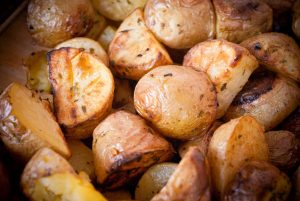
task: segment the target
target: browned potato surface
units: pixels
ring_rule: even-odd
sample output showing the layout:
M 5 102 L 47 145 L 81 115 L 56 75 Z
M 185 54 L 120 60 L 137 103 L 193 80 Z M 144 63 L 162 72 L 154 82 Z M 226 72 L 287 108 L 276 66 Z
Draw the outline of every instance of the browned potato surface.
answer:
M 59 43 L 63 41 L 77 36 L 81 36 L 85 34 L 90 30 L 93 25 L 93 21 L 94 13 L 93 8 L 89 0 L 74 0 L 70 1 L 60 0 L 53 0 L 49 1 L 41 0 L 30 0 L 28 7 L 27 23 L 28 29 L 34 39 L 38 41 L 42 45 L 52 47 Z
M 119 187 L 127 183 L 134 178 L 140 175 L 148 169 L 151 165 L 169 160 L 173 154 L 173 149 L 171 144 L 163 138 L 158 135 L 155 131 L 151 129 L 141 117 L 125 111 L 118 111 L 111 114 L 98 125 L 94 131 L 93 136 L 93 149 L 95 168 L 97 180 L 104 188 L 111 189 Z
M 108 113 L 111 108 L 113 98 L 114 86 L 114 82 L 113 77 L 110 71 L 100 60 L 100 59 L 82 50 L 71 48 L 62 48 L 48 53 L 49 75 L 51 84 L 54 94 L 54 105 L 56 116 L 59 122 L 65 130 L 66 136 L 73 138 L 86 138 L 90 136 L 97 125 Z
M 181 49 L 190 48 L 198 43 L 214 37 L 215 33 L 215 18 L 213 6 L 210 0 L 191 0 L 193 1 L 179 0 L 172 1 L 166 0 L 148 0 L 145 9 L 145 14 L 146 24 L 160 41 L 169 47 L 177 49 Z
M 70 157 L 70 152 L 66 143 L 62 132 L 56 120 L 49 107 L 47 106 L 41 101 L 36 93 L 17 83 L 11 83 L 0 96 L 0 136 L 7 149 L 24 161 L 28 161 L 36 151 L 43 147 L 50 147 L 65 157 Z
M 155 67 L 163 65 L 172 64 L 172 61 L 168 53 L 163 46 L 159 43 L 151 32 L 147 27 L 144 19 L 142 10 L 137 9 L 127 17 L 120 26 L 117 31 L 113 39 L 110 44 L 108 52 L 111 67 L 116 73 L 120 77 L 136 80 L 139 80 L 142 76 Z
M 284 77 L 280 77 L 271 72 L 262 70 L 257 72 L 251 76 L 248 82 L 244 87 L 242 91 L 237 95 L 231 105 L 228 109 L 224 117 L 228 120 L 242 116 L 247 114 L 251 115 L 256 118 L 258 122 L 264 126 L 265 130 L 269 130 L 275 127 L 291 113 L 295 109 L 296 109 L 300 99 L 300 93 L 299 88 L 296 83 L 291 80 L 285 79 Z
M 300 107 L 299 107 L 293 111 L 280 125 L 279 127 L 280 129 L 289 131 L 293 133 L 299 138 L 300 136 Z
M 202 154 L 196 147 L 192 147 L 185 155 L 172 175 L 164 188 L 155 196 L 150 200 L 153 201 L 200 201 L 211 201 L 211 182 L 210 178 L 209 165 L 207 160 Z
M 232 42 L 238 43 L 252 36 L 262 33 L 270 31 L 272 28 L 272 21 L 273 19 L 272 10 L 267 4 L 260 0 L 213 0 L 216 16 L 216 38 L 222 38 Z
M 298 165 L 300 161 L 300 139 L 297 139 L 295 135 L 292 133 L 288 131 L 270 131 L 265 133 L 267 141 L 269 148 L 269 162 L 276 166 L 277 167 L 281 170 L 287 172 L 287 173 Z
M 206 72 L 216 88 L 218 102 L 217 119 L 223 116 L 236 95 L 242 88 L 246 83 L 252 72 L 258 67 L 258 63 L 255 58 L 251 55 L 247 49 L 236 44 L 227 41 L 222 39 L 218 39 L 214 40 L 211 40 L 200 43 L 195 46 L 185 55 L 183 65 L 192 67 L 198 71 L 202 71 Z
M 188 67 L 172 65 L 155 68 L 140 79 L 135 88 L 134 95 L 134 104 L 137 111 L 142 117 L 149 121 L 163 134 L 168 137 L 179 139 L 190 139 L 196 136 L 200 135 L 208 129 L 215 119 L 217 105 L 215 89 L 208 77 L 204 72 L 198 72 Z
M 300 49 L 298 45 L 295 40 L 287 35 L 281 33 L 277 33 L 266 33 L 256 36 L 249 38 L 240 44 L 245 47 L 256 57 L 260 64 L 269 70 L 273 71 L 277 73 L 295 80 L 296 81 L 300 82 Z
M 238 170 L 245 162 L 253 160 L 258 160 L 267 161 L 269 154 L 268 145 L 265 137 L 263 127 L 252 117 L 248 115 L 232 120 L 222 125 L 215 131 L 213 136 L 210 142 L 208 152 L 208 157 L 211 168 L 212 175 L 212 179 L 214 187 L 215 195 L 220 198 L 223 198 L 226 189 L 229 183 L 234 177 Z

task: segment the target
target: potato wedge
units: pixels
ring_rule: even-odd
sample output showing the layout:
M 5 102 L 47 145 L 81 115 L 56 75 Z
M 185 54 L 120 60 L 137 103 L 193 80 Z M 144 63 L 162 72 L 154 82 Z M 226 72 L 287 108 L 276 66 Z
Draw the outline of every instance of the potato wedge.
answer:
M 206 74 L 203 72 L 198 72 L 189 67 L 171 65 L 167 66 L 161 66 L 152 70 L 141 79 L 140 79 L 135 88 L 134 95 L 134 104 L 137 111 L 142 117 L 149 121 L 165 136 L 182 140 L 190 139 L 200 135 L 207 130 L 214 121 L 217 108 L 216 93 L 213 85 Z
M 106 27 L 105 28 L 100 35 L 98 39 L 98 41 L 101 45 L 106 51 L 108 50 L 109 46 L 115 35 L 117 30 L 118 29 L 112 26 L 108 26 Z
M 81 49 L 100 58 L 100 59 L 108 68 L 109 64 L 109 61 L 107 53 L 105 51 L 98 42 L 88 38 L 82 37 L 77 37 L 63 42 L 57 45 L 54 49 L 59 49 L 63 47 L 68 47 Z
M 69 157 L 71 153 L 65 141 L 64 136 L 55 118 L 49 108 L 43 104 L 36 93 L 17 83 L 13 83 L 7 87 L 0 97 L 0 127 L 1 139 L 9 150 L 23 160 L 26 161 L 30 159 L 36 151 L 43 147 L 50 147 L 65 157 Z
M 208 157 L 211 168 L 212 174 L 212 178 L 213 184 L 215 188 L 216 194 L 219 198 L 223 198 L 225 190 L 229 183 L 234 177 L 239 168 L 246 162 L 252 160 L 258 160 L 267 161 L 269 154 L 268 145 L 264 133 L 263 127 L 252 117 L 247 115 L 242 117 L 232 120 L 224 124 L 217 129 L 214 134 L 210 142 L 208 152 Z
M 169 179 L 174 172 L 178 165 L 179 164 L 175 163 L 166 162 L 164 163 L 157 164 L 148 169 L 141 178 L 138 183 L 135 190 L 135 199 L 136 199 L 140 201 L 150 201 L 153 197 L 154 196 L 160 192 L 162 188 L 166 185 Z
M 110 65 L 114 70 L 119 77 L 121 77 L 135 80 L 139 80 L 142 76 L 155 67 L 163 65 L 172 64 L 172 61 L 168 53 L 165 49 L 156 39 L 149 29 L 146 27 L 143 15 L 143 12 L 139 9 L 137 9 L 127 17 L 120 26 L 115 34 L 114 38 L 111 42 L 109 48 L 108 53 L 110 61 Z
M 295 40 L 287 35 L 280 33 L 265 33 L 249 38 L 240 44 L 245 47 L 256 57 L 260 64 L 269 70 L 273 71 L 277 73 L 290 78 L 300 83 L 300 49 Z
M 103 32 L 105 28 L 107 23 L 106 24 L 106 19 L 101 15 L 96 12 L 94 18 L 93 17 L 94 21 L 93 19 L 93 25 L 89 31 L 85 36 L 86 37 L 90 38 L 94 40 L 97 40 L 102 32 Z
M 289 131 L 293 133 L 299 138 L 300 138 L 300 107 L 299 107 L 293 111 L 279 126 L 279 127 L 281 130 L 285 130 Z
M 171 1 L 169 0 L 148 0 L 145 9 L 145 15 L 146 23 L 150 30 L 153 32 L 157 39 L 169 47 L 176 49 L 184 49 L 193 47 L 196 44 L 205 40 L 214 38 L 215 32 L 215 18 L 214 9 L 211 0 L 188 0 L 190 1 L 182 0 Z
M 277 168 L 266 162 L 262 161 L 252 161 L 241 167 L 241 168 L 237 173 L 225 194 L 224 201 L 245 200 L 250 200 L 257 201 L 264 200 L 262 201 L 283 200 L 281 201 L 287 200 L 291 188 L 291 184 L 288 177 L 284 173 L 280 172 Z
M 71 48 L 62 48 L 48 53 L 48 58 L 50 82 L 52 86 L 54 94 L 54 106 L 59 125 L 60 123 L 65 130 L 66 137 L 75 138 L 86 138 L 90 136 L 97 125 L 108 113 L 111 108 L 114 90 L 114 82 L 113 77 L 109 69 L 96 57 L 79 49 Z
M 207 159 L 202 154 L 196 147 L 191 147 L 184 157 L 180 162 L 178 166 L 170 178 L 165 187 L 156 195 L 150 201 L 182 201 L 180 200 L 189 201 L 211 201 L 211 182 L 210 178 L 209 165 Z
M 118 111 L 111 114 L 98 125 L 93 134 L 93 149 L 95 168 L 97 179 L 98 182 L 108 189 L 113 189 L 121 186 L 145 172 L 151 165 L 169 160 L 173 155 L 174 151 L 171 144 L 163 138 L 159 136 L 156 132 L 146 125 L 146 122 L 140 117 L 131 113 L 123 111 Z
M 300 96 L 300 92 L 299 88 L 296 83 L 291 80 L 278 76 L 273 73 L 268 71 L 262 70 L 254 73 L 250 78 L 248 82 L 235 98 L 225 114 L 224 119 L 228 120 L 249 114 L 256 118 L 259 123 L 263 125 L 266 131 L 270 130 L 275 127 L 291 113 L 299 104 Z
M 258 35 L 258 34 L 270 31 L 272 29 L 273 15 L 272 9 L 265 3 L 260 0 L 222 0 L 213 0 L 216 16 L 216 38 L 222 38 L 235 43 L 239 43 L 244 40 L 252 36 Z
M 116 0 L 92 0 L 94 6 L 97 11 L 98 11 L 103 15 L 108 18 L 115 21 L 121 21 L 123 20 L 131 13 L 137 8 L 143 8 L 147 0 L 131 0 L 127 1 L 121 0 L 122 1 Z
M 246 83 L 252 72 L 258 67 L 258 63 L 255 58 L 251 55 L 247 49 L 236 44 L 220 39 L 212 40 L 200 43 L 189 50 L 189 51 L 184 58 L 183 66 L 190 66 L 199 71 L 203 71 L 207 73 L 216 88 L 217 94 L 218 103 L 217 118 L 222 117 L 233 100 L 234 98 Z
M 67 161 L 67 160 L 54 151 L 48 148 L 42 148 L 34 154 L 34 155 L 27 164 L 22 174 L 21 179 L 21 185 L 23 189 L 24 194 L 28 197 L 31 197 L 32 192 L 34 189 L 37 179 L 48 176 L 58 173 L 70 173 L 76 175 L 76 174 L 72 167 Z
M 68 144 L 71 151 L 72 155 L 68 160 L 68 161 L 72 166 L 77 173 L 79 173 L 83 171 L 88 175 L 91 180 L 95 180 L 95 172 L 93 156 L 92 150 L 88 147 L 82 142 L 78 140 L 67 140 Z

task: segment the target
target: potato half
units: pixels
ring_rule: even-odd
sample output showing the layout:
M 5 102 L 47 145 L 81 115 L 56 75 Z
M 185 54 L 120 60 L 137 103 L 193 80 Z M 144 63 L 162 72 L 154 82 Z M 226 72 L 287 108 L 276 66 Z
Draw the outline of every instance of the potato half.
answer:
M 173 154 L 173 149 L 171 144 L 159 135 L 146 124 L 145 120 L 138 116 L 128 112 L 123 111 L 119 111 L 111 114 L 98 125 L 93 134 L 93 149 L 94 159 L 97 181 L 107 189 L 111 189 L 119 187 L 145 172 L 151 165 L 169 160 Z
M 82 50 L 73 48 L 63 48 L 51 51 L 48 54 L 49 74 L 50 80 L 54 94 L 54 107 L 58 121 L 66 131 L 66 136 L 73 138 L 86 138 L 90 136 L 97 125 L 108 113 L 111 108 L 114 90 L 114 82 L 113 77 L 110 71 L 103 63 L 100 59 Z
M 167 0 L 148 0 L 145 9 L 145 14 L 146 24 L 159 40 L 163 43 L 169 47 L 176 49 L 181 49 L 190 48 L 198 43 L 214 37 L 215 33 L 215 16 L 213 6 L 210 0 L 177 0 L 173 1 Z
M 217 118 L 222 117 L 233 100 L 234 98 L 243 87 L 246 83 L 252 72 L 258 67 L 258 63 L 255 58 L 255 57 L 251 55 L 249 51 L 245 48 L 236 44 L 220 39 L 202 42 L 195 46 L 185 55 L 183 65 L 192 67 L 196 70 L 206 72 L 216 88 L 217 94 L 218 103 Z
M 291 188 L 291 184 L 288 177 L 284 173 L 280 172 L 277 168 L 266 162 L 262 161 L 252 161 L 241 167 L 241 168 L 237 173 L 234 178 L 227 190 L 225 196 L 224 201 L 248 200 L 257 201 L 261 200 L 265 201 L 280 200 L 282 201 L 287 200 Z
M 258 160 L 267 161 L 269 154 L 268 145 L 264 133 L 263 127 L 252 117 L 247 115 L 242 117 L 232 120 L 224 124 L 217 129 L 214 134 L 210 142 L 208 152 L 208 157 L 211 168 L 212 174 L 212 179 L 215 189 L 215 194 L 221 199 L 224 195 L 225 190 L 229 183 L 234 177 L 239 168 L 246 162 L 252 160 Z
M 156 195 L 150 200 L 152 201 L 188 201 L 211 201 L 211 183 L 209 167 L 208 161 L 196 147 L 192 147 L 185 155 L 178 165 L 174 172 L 167 183 L 165 187 Z
M 129 79 L 138 80 L 145 74 L 153 68 L 163 65 L 172 64 L 172 61 L 168 53 L 165 49 L 156 39 L 149 29 L 146 27 L 144 19 L 142 10 L 137 9 L 127 17 L 120 26 L 115 34 L 114 38 L 111 42 L 109 48 L 108 53 L 110 61 L 110 65 L 118 76 Z
M 71 153 L 66 143 L 62 132 L 54 116 L 48 106 L 44 105 L 36 93 L 17 83 L 13 83 L 7 87 L 0 97 L 0 125 L 1 139 L 10 151 L 18 156 L 23 160 L 26 161 L 30 159 L 36 151 L 43 147 L 50 147 L 65 157 L 69 157 Z
M 134 104 L 137 111 L 140 115 L 150 122 L 163 134 L 168 137 L 179 139 L 190 139 L 206 131 L 214 121 L 217 108 L 216 94 L 215 89 L 208 77 L 204 72 L 198 72 L 188 67 L 170 65 L 168 66 L 162 66 L 154 69 L 145 75 L 136 85 L 134 93 Z
M 300 49 L 298 45 L 295 40 L 287 35 L 280 33 L 265 33 L 249 38 L 241 43 L 241 45 L 247 48 L 257 59 L 261 65 L 270 70 L 295 80 L 296 81 L 300 82 Z
M 244 87 L 242 91 L 237 95 L 229 108 L 224 116 L 225 120 L 229 120 L 235 118 L 248 114 L 256 118 L 258 122 L 262 124 L 265 128 L 265 130 L 269 130 L 275 127 L 291 113 L 299 104 L 300 96 L 300 92 L 299 88 L 296 83 L 291 80 L 285 79 L 284 77 L 280 77 L 271 72 L 262 70 L 254 73 L 250 78 L 248 83 Z
M 92 5 L 89 0 L 74 0 L 70 1 L 60 0 L 53 0 L 49 1 L 41 0 L 30 0 L 28 7 L 27 23 L 28 29 L 34 39 L 38 41 L 42 45 L 52 47 L 59 43 L 63 41 L 77 36 L 81 36 L 85 34 L 90 30 L 93 25 L 94 11 Z
M 272 29 L 272 25 L 273 19 L 272 10 L 267 4 L 260 0 L 213 0 L 216 16 L 216 38 L 222 38 L 232 42 L 238 43 L 252 36 L 262 33 L 270 31 Z

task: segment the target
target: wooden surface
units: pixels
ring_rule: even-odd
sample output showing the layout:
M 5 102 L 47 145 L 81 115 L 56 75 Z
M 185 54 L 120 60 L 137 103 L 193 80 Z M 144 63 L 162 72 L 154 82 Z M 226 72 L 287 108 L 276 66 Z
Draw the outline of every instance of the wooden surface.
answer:
M 34 42 L 27 30 L 26 23 L 26 9 L 23 9 L 21 12 L 0 35 L 0 92 L 9 84 L 14 81 L 24 84 L 26 83 L 26 74 L 25 70 L 23 66 L 23 62 L 31 53 L 39 50 L 46 49 L 40 46 Z

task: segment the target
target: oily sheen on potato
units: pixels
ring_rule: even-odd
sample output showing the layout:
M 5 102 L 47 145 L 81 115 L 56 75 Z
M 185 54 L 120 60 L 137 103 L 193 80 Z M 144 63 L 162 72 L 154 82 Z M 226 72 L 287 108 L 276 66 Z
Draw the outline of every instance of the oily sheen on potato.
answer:
M 94 129 L 98 124 L 108 113 L 111 108 L 114 90 L 114 81 L 111 72 L 98 57 L 79 49 L 71 48 L 59 48 L 48 53 L 49 77 L 54 94 L 54 105 L 56 116 L 60 125 L 62 126 L 65 131 L 66 136 L 79 139 L 89 137 L 92 133 Z
M 167 66 L 161 66 L 154 69 L 141 78 L 135 87 L 134 96 L 134 104 L 137 111 L 142 117 L 151 122 L 153 126 L 165 136 L 177 139 L 189 139 L 199 135 L 208 129 L 215 119 L 217 107 L 216 94 L 215 89 L 208 77 L 204 72 L 198 72 L 188 67 L 172 65 Z
M 55 118 L 50 110 L 50 108 L 41 101 L 36 93 L 17 83 L 11 83 L 0 96 L 0 136 L 4 144 L 5 144 L 9 151 L 21 158 L 22 160 L 27 161 L 31 158 L 36 151 L 43 147 L 50 147 L 65 157 L 69 157 L 71 154 L 69 149 L 66 143 L 62 132 Z

